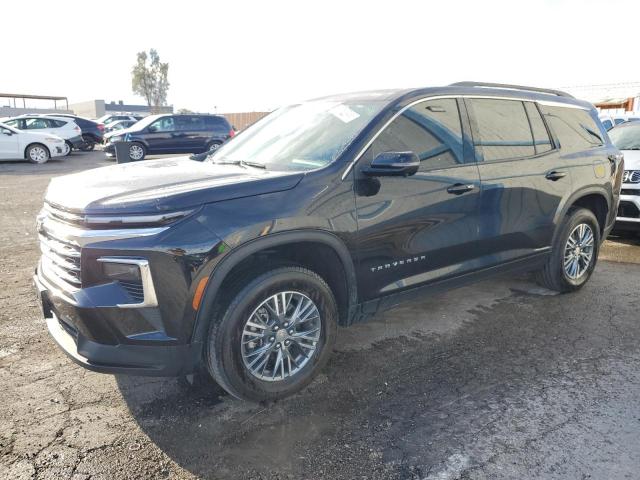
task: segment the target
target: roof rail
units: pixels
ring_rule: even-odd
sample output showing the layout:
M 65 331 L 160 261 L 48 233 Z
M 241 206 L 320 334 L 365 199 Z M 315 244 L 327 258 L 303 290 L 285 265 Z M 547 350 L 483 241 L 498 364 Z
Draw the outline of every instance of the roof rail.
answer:
M 529 91 L 550 94 L 563 97 L 572 98 L 576 98 L 565 92 L 558 90 L 524 86 L 507 84 L 483 82 L 464 81 L 450 84 L 450 86 L 469 87 L 476 87 L 497 88 Z

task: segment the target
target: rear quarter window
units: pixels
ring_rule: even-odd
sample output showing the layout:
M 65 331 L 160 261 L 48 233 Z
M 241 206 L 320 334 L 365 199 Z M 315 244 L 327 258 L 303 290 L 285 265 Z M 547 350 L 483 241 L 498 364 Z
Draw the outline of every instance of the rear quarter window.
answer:
M 204 117 L 207 130 L 211 130 L 216 131 L 227 133 L 231 128 L 225 118 L 210 116 L 212 117 Z
M 554 106 L 540 105 L 541 110 L 547 122 L 557 137 L 562 151 L 569 152 L 576 152 L 603 145 L 604 143 L 600 129 L 587 110 L 579 108 L 574 108 Z

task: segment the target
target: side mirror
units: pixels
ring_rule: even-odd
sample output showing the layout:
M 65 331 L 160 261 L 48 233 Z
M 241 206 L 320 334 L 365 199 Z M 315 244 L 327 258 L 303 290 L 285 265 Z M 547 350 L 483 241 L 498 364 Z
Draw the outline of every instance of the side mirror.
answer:
M 410 176 L 415 174 L 418 170 L 420 163 L 418 156 L 413 152 L 409 151 L 407 152 L 383 152 L 377 155 L 369 166 L 362 170 L 365 175 L 370 176 Z
M 2 129 L 2 132 L 4 135 L 11 136 L 13 135 L 13 132 L 10 130 Z

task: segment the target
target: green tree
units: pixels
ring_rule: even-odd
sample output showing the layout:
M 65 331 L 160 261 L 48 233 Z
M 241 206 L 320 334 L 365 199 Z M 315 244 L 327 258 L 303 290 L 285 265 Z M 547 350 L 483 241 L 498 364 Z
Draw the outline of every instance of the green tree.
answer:
M 148 55 L 145 51 L 137 53 L 137 61 L 132 71 L 132 89 L 134 93 L 143 97 L 149 106 L 156 110 L 161 106 L 166 105 L 168 88 L 169 88 L 168 75 L 169 63 L 160 63 L 160 57 L 155 49 L 150 49 Z

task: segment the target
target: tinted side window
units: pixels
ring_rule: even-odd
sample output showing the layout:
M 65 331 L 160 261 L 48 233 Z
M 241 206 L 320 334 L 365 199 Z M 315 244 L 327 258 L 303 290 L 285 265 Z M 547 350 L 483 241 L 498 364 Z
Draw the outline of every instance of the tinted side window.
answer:
M 569 152 L 579 151 L 604 144 L 599 128 L 596 123 L 590 115 L 588 111 L 578 108 L 559 107 L 553 106 L 540 105 L 541 110 L 550 126 L 558 138 L 561 150 Z
M 159 119 L 150 125 L 150 131 L 155 132 L 163 132 L 174 131 L 176 130 L 175 126 L 174 117 L 164 117 Z
M 486 161 L 521 158 L 531 156 L 535 154 L 533 139 L 523 102 L 514 100 L 484 99 L 470 99 L 466 102 L 470 107 L 470 111 L 475 121 L 477 133 L 473 136 L 476 149 Z
M 421 162 L 420 171 L 438 168 L 444 168 L 454 165 L 463 163 L 463 149 L 461 121 L 456 99 L 442 99 L 422 102 L 406 110 L 399 116 L 379 135 L 370 148 L 369 158 L 373 158 L 381 152 L 398 152 L 411 151 L 417 154 Z
M 31 118 L 25 120 L 25 128 L 30 130 L 33 129 L 43 129 L 50 128 L 48 123 L 47 120 L 40 118 Z
M 183 130 L 196 131 L 204 130 L 204 122 L 202 117 L 188 116 L 180 116 L 176 117 L 178 128 L 179 130 Z
M 611 129 L 613 125 L 612 121 L 607 119 L 602 122 L 606 130 L 607 130 Z
M 49 119 L 48 121 L 51 125 L 52 128 L 60 128 L 66 125 L 67 122 L 61 121 L 62 120 Z
M 231 128 L 227 128 L 226 120 L 219 117 L 209 116 L 204 118 L 205 124 L 207 130 L 220 131 L 228 132 Z
M 541 115 L 536 105 L 532 102 L 525 102 L 525 107 L 529 120 L 534 140 L 536 154 L 547 152 L 553 149 L 553 145 L 550 137 Z

